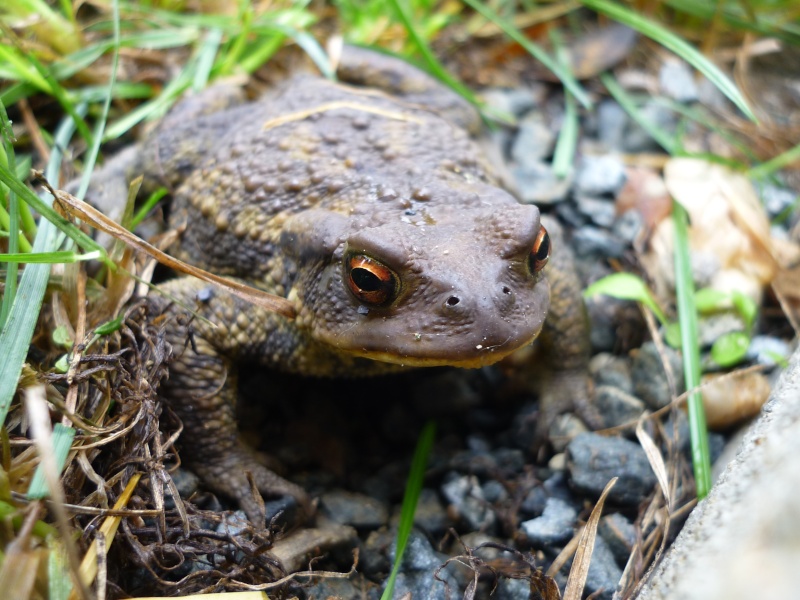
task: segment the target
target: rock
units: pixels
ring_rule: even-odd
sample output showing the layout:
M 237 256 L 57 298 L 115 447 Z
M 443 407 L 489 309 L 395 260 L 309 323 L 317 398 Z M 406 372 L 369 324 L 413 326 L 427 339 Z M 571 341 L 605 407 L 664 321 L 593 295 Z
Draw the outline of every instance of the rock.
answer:
M 303 587 L 306 600 L 362 600 L 365 596 L 365 582 L 359 578 L 346 579 L 340 578 L 314 578 L 311 583 Z M 377 594 L 373 597 L 378 598 Z
M 631 153 L 658 151 L 664 151 L 661 147 L 649 133 L 635 122 L 631 120 L 627 124 L 622 140 L 623 151 Z M 640 112 L 643 118 L 662 131 L 668 136 L 673 136 L 677 125 L 677 117 L 671 109 L 653 100 L 649 100 L 641 107 Z
M 571 413 L 565 413 L 556 418 L 551 425 L 548 434 L 552 447 L 556 453 L 563 452 L 566 447 L 571 440 L 578 435 L 588 431 L 586 425 L 575 415 Z
M 543 115 L 537 112 L 530 112 L 519 123 L 519 129 L 511 147 L 511 158 L 519 165 L 525 167 L 548 158 L 552 154 L 556 138 L 555 134 L 547 124 Z
M 594 224 L 607 229 L 611 228 L 615 221 L 616 217 L 616 209 L 613 200 L 580 194 L 575 197 L 577 207 L 581 214 L 588 218 Z
M 520 506 L 520 511 L 527 515 L 534 516 L 538 516 L 542 514 L 548 498 L 548 494 L 543 486 L 539 485 L 530 490 L 523 501 Z
M 572 238 L 572 248 L 577 255 L 584 257 L 591 257 L 596 259 L 613 258 L 620 258 L 623 254 L 625 250 L 625 245 L 608 231 L 591 225 L 586 225 L 574 230 Z
M 635 395 L 646 403 L 649 408 L 656 410 L 665 406 L 671 402 L 672 398 L 666 374 L 662 365 L 661 358 L 653 342 L 646 342 L 633 355 L 632 367 L 631 369 Z M 679 394 L 684 391 L 684 383 L 682 359 L 677 351 L 665 346 L 664 351 L 670 365 L 677 389 L 675 391 Z
M 592 594 L 592 598 L 599 600 L 612 600 L 616 588 L 622 576 L 622 571 L 615 561 L 613 554 L 603 538 L 598 536 L 595 541 L 586 582 L 584 590 L 585 594 Z
M 590 322 L 590 341 L 594 352 L 610 352 L 619 351 L 625 347 L 621 345 L 620 329 L 629 327 L 629 323 L 637 323 L 636 318 L 640 313 L 638 306 L 634 302 L 603 295 L 586 298 L 585 303 Z
M 503 485 L 499 481 L 492 479 L 483 484 L 482 489 L 483 495 L 487 502 L 492 503 L 502 502 L 508 498 L 508 493 Z
M 683 103 L 689 103 L 697 101 L 698 97 L 698 89 L 694 79 L 694 74 L 688 64 L 681 60 L 670 58 L 664 61 L 659 72 L 659 83 L 662 91 L 666 96 Z
M 550 548 L 565 544 L 571 539 L 574 533 L 574 527 L 577 516 L 577 511 L 565 501 L 557 498 L 549 498 L 546 503 L 542 515 L 533 519 L 522 522 L 520 526 L 528 541 L 534 548 Z
M 566 469 L 566 458 L 564 453 L 559 453 L 552 456 L 548 462 L 548 468 L 553 471 L 562 471 Z
M 491 597 L 495 600 L 518 600 L 530 598 L 530 583 L 525 579 L 516 579 L 504 577 L 500 577 L 494 593 Z
M 745 332 L 747 328 L 742 318 L 736 313 L 732 311 L 726 311 L 700 317 L 697 324 L 698 342 L 702 348 L 708 348 L 719 338 L 726 334 L 734 332 Z
M 379 501 L 369 496 L 341 490 L 334 490 L 323 494 L 320 499 L 320 509 L 322 513 L 335 523 L 342 525 L 349 525 L 361 529 L 375 529 L 387 524 L 389 515 L 387 507 Z
M 199 477 L 189 470 L 179 467 L 172 472 L 171 476 L 179 494 L 182 499 L 187 499 L 199 489 Z
M 389 557 L 392 545 L 396 544 L 396 531 L 385 528 L 370 532 L 365 541 L 360 544 L 360 550 L 358 570 L 369 578 L 376 580 L 383 580 L 390 571 L 392 566 Z
M 632 247 L 644 228 L 644 218 L 641 212 L 635 209 L 630 209 L 616 216 L 611 229 L 614 236 L 627 245 Z
M 461 476 L 451 472 L 442 486 L 442 492 L 446 499 L 450 502 L 449 513 L 465 521 L 471 529 L 486 531 L 495 524 L 495 514 L 487 502 L 485 498 L 477 477 L 473 476 Z
M 789 344 L 783 340 L 772 336 L 762 335 L 757 335 L 752 338 L 746 354 L 747 359 L 767 366 L 773 366 L 777 365 L 779 360 L 788 360 L 791 353 L 791 348 Z
M 599 138 L 609 150 L 622 150 L 624 146 L 624 139 L 631 120 L 625 110 L 614 100 L 608 99 L 599 103 L 597 110 L 597 132 Z
M 610 428 L 637 421 L 645 410 L 645 404 L 634 396 L 616 387 L 602 385 L 595 388 L 595 405 L 602 418 L 604 427 Z
M 434 577 L 434 573 L 439 566 L 443 565 L 447 557 L 435 552 L 426 538 L 416 530 L 411 532 L 395 585 L 394 598 L 401 598 L 409 592 L 414 600 L 446 600 L 446 585 L 450 587 L 451 593 L 458 592 L 457 582 L 451 573 L 446 569 L 440 571 L 439 576 L 445 583 L 437 581 Z M 395 557 L 394 546 L 390 553 L 390 560 L 393 564 Z
M 557 177 L 549 164 L 542 162 L 536 162 L 524 166 L 518 165 L 511 169 L 511 173 L 518 189 L 521 202 L 543 205 L 557 204 L 565 199 L 572 184 L 573 175 L 571 174 L 563 178 Z
M 487 105 L 492 109 L 515 117 L 519 117 L 542 103 L 545 91 L 543 85 L 536 88 L 517 87 L 509 89 L 503 88 L 492 88 L 482 91 L 481 96 Z
M 601 518 L 598 528 L 598 534 L 604 539 L 616 562 L 620 568 L 624 568 L 628 560 L 633 547 L 636 541 L 636 533 L 634 525 L 626 518 L 619 513 L 612 513 Z
M 415 514 L 414 523 L 423 530 L 431 534 L 437 534 L 443 532 L 452 524 L 441 502 L 438 493 L 434 490 L 427 487 L 422 489 Z
M 797 193 L 790 189 L 776 186 L 771 183 L 754 183 L 757 187 L 762 203 L 771 219 L 777 217 L 786 211 L 792 208 L 797 200 Z
M 609 481 L 614 477 L 620 478 L 609 493 L 608 501 L 628 505 L 637 505 L 653 490 L 656 480 L 643 449 L 636 443 L 617 437 L 606 437 L 593 433 L 586 433 L 578 436 L 570 442 L 567 448 L 568 469 L 572 486 L 594 498 L 598 498 Z
M 596 156 L 584 155 L 580 163 L 575 179 L 574 187 L 576 194 L 596 197 L 601 196 L 615 197 L 626 181 L 625 165 L 617 154 L 605 154 Z
M 233 537 L 243 535 L 245 531 L 252 528 L 252 526 L 247 518 L 246 514 L 241 509 L 236 511 L 223 513 L 223 519 L 215 529 L 216 533 Z
M 612 386 L 618 388 L 623 391 L 629 393 L 633 393 L 633 385 L 630 367 L 630 360 L 605 352 L 599 353 L 592 357 L 589 364 L 589 371 L 594 381 L 596 386 Z

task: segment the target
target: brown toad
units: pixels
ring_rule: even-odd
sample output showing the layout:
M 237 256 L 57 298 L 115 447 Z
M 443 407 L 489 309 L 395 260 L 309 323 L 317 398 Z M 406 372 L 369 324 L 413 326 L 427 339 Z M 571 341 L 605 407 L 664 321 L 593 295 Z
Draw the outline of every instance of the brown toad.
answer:
M 297 316 L 292 319 L 258 308 L 192 278 L 177 278 L 160 286 L 169 296 L 196 307 L 202 318 L 185 325 L 177 319 L 167 335 L 175 348 L 182 350 L 160 392 L 183 420 L 182 458 L 216 491 L 235 497 L 251 518 L 259 514 L 246 477 L 249 471 L 262 494 L 289 494 L 306 504 L 305 491 L 267 470 L 238 439 L 233 407 L 236 394 L 236 363 L 247 359 L 271 368 L 315 376 L 376 375 L 411 367 L 444 365 L 466 367 L 488 366 L 533 341 L 543 329 L 549 384 L 542 400 L 543 424 L 574 402 L 586 401 L 585 368 L 589 351 L 586 319 L 567 251 L 558 247 L 546 271 L 551 243 L 535 206 L 520 204 L 501 184 L 470 133 L 480 123 L 470 106 L 423 74 L 394 59 L 349 49 L 339 73 L 361 83 L 378 81 L 385 92 L 342 85 L 308 75 L 292 79 L 256 102 L 239 104 L 239 97 L 214 88 L 179 105 L 145 141 L 111 161 L 94 179 L 89 199 L 103 205 L 106 198 L 124 196 L 127 178 L 144 173 L 146 187 L 167 186 L 172 194 L 171 224 L 186 225 L 177 255 L 189 262 L 289 299 Z M 160 310 L 179 311 L 168 299 L 156 295 L 153 300 Z

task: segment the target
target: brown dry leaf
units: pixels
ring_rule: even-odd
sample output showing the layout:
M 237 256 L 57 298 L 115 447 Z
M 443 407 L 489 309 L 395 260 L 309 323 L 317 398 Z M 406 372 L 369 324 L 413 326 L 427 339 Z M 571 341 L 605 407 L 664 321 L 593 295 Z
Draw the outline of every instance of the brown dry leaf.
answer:
M 777 271 L 777 263 L 774 257 L 769 222 L 751 183 L 746 177 L 723 166 L 699 159 L 678 158 L 667 161 L 664 171 L 664 179 L 668 190 L 674 199 L 682 204 L 689 214 L 690 221 L 689 240 L 694 268 L 705 273 L 707 280 L 704 284 L 721 291 L 739 291 L 758 301 L 764 285 L 772 281 Z M 650 242 L 650 250 L 642 259 L 660 295 L 672 288 L 674 229 L 672 218 L 666 218 L 656 227 Z
M 614 476 L 607 484 L 591 513 L 582 533 L 568 579 L 563 598 L 567 600 L 580 600 L 587 578 L 599 522 L 607 495 L 619 479 Z
M 165 266 L 221 287 L 233 295 L 266 309 L 290 318 L 295 316 L 294 305 L 287 299 L 274 295 L 226 278 L 218 276 L 183 262 L 170 256 L 122 227 L 93 207 L 62 190 L 49 190 L 69 213 L 96 228 L 122 241 L 129 246 L 154 258 Z
M 666 466 L 660 451 L 651 437 L 644 429 L 645 417 L 639 419 L 636 428 L 636 436 L 644 450 L 651 467 L 656 477 L 663 495 L 666 501 L 669 511 L 672 512 L 672 499 L 670 493 L 669 479 Z
M 670 214 L 672 209 L 672 201 L 663 179 L 655 169 L 639 166 L 628 166 L 626 170 L 626 182 L 618 194 L 615 203 L 617 213 L 621 214 L 629 210 L 636 210 L 642 215 L 645 226 L 649 229 L 654 228 Z
M 767 379 L 761 372 L 749 372 L 736 377 L 714 374 L 703 375 L 701 393 L 705 409 L 707 424 L 712 430 L 726 429 L 756 415 L 769 397 L 770 385 Z
M 638 36 L 636 31 L 618 23 L 613 23 L 609 26 L 596 29 L 582 35 L 569 45 L 568 51 L 572 73 L 579 79 L 587 79 L 607 70 L 613 67 L 626 58 L 635 46 Z
M 12 543 L 6 547 L 0 571 L 0 585 L 4 591 L 2 597 L 26 599 L 31 597 L 34 589 L 41 559 L 47 559 L 42 550 L 23 549 Z

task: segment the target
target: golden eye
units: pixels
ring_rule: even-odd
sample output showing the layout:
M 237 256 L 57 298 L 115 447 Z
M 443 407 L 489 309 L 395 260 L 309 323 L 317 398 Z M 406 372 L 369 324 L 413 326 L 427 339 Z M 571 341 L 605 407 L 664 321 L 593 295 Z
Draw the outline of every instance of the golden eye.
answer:
M 530 270 L 534 274 L 542 270 L 546 265 L 550 256 L 551 248 L 550 238 L 545 228 L 541 226 L 528 259 Z
M 379 262 L 365 255 L 358 254 L 347 257 L 345 262 L 346 270 L 346 278 L 349 288 L 356 298 L 362 302 L 375 306 L 383 305 L 393 300 L 398 289 L 398 278 L 392 270 Z

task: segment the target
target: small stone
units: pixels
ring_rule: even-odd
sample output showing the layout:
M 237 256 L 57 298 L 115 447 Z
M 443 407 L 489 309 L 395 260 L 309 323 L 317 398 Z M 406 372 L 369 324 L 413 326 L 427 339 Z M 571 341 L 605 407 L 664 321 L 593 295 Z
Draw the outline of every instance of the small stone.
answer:
M 336 490 L 323 494 L 320 499 L 321 511 L 333 522 L 342 525 L 349 525 L 361 529 L 375 529 L 384 525 L 388 522 L 388 509 L 383 503 L 369 496 L 341 490 Z
M 310 600 L 326 600 L 330 599 L 345 600 L 353 600 L 364 598 L 364 586 L 365 582 L 359 580 L 358 576 L 350 579 L 336 578 L 315 578 L 313 582 L 303 587 L 304 597 Z
M 604 539 L 615 559 L 618 566 L 622 569 L 626 565 L 636 540 L 636 531 L 634 526 L 629 520 L 619 513 L 612 513 L 601 518 L 598 528 L 598 533 Z
M 503 88 L 492 88 L 482 91 L 481 96 L 487 106 L 494 110 L 513 116 L 519 117 L 535 107 L 540 103 L 543 93 L 543 89 L 539 89 L 519 87 L 509 89 Z
M 665 406 L 671 402 L 672 397 L 666 374 L 654 342 L 646 342 L 634 353 L 631 370 L 635 395 L 646 403 L 649 408 L 656 410 Z M 684 391 L 683 367 L 681 356 L 674 350 L 669 347 L 664 347 L 664 353 L 669 362 L 675 382 L 677 395 Z
M 557 177 L 549 164 L 542 162 L 536 162 L 524 166 L 518 165 L 510 170 L 519 192 L 521 202 L 542 205 L 557 204 L 565 199 L 572 185 L 573 176 L 571 173 L 563 178 Z
M 616 217 L 616 208 L 613 200 L 591 196 L 577 195 L 575 199 L 577 207 L 581 214 L 589 218 L 594 224 L 607 229 L 611 228 L 615 221 Z
M 644 403 L 634 396 L 616 387 L 603 385 L 595 388 L 595 405 L 602 418 L 604 427 L 609 428 L 631 423 L 639 419 L 646 408 Z
M 500 502 L 508 498 L 508 493 L 503 485 L 498 480 L 488 480 L 482 487 L 482 493 L 487 502 L 492 503 Z
M 622 140 L 623 151 L 631 153 L 657 151 L 663 151 L 663 149 L 651 135 L 634 121 L 628 120 Z M 674 136 L 677 125 L 677 117 L 670 108 L 650 99 L 640 110 L 641 117 L 651 123 L 669 137 Z
M 603 538 L 598 536 L 595 540 L 585 586 L 584 593 L 598 600 L 612 600 L 617 586 L 622 577 L 622 571 L 615 561 L 614 556 Z
M 451 524 L 444 507 L 442 504 L 438 494 L 435 490 L 428 488 L 423 488 L 419 498 L 414 518 L 414 524 L 430 534 L 437 534 L 446 530 Z
M 725 311 L 698 318 L 697 328 L 698 342 L 702 348 L 709 348 L 718 339 L 724 335 L 735 332 L 745 332 L 747 328 L 742 318 L 736 313 L 732 311 Z
M 177 468 L 170 474 L 181 498 L 187 499 L 199 489 L 199 477 L 194 473 L 183 468 Z
M 656 480 L 643 449 L 637 444 L 622 438 L 614 437 L 606 437 L 593 433 L 585 433 L 574 438 L 567 447 L 568 469 L 573 487 L 595 498 L 599 497 L 608 482 L 615 477 L 619 478 L 616 484 L 609 493 L 608 501 L 628 505 L 637 505 L 653 490 Z
M 490 597 L 496 600 L 516 600 L 525 599 L 531 597 L 530 584 L 526 579 L 516 579 L 508 577 L 501 577 L 498 582 L 494 594 Z
M 641 212 L 635 209 L 630 209 L 620 215 L 616 216 L 611 228 L 613 234 L 620 240 L 628 245 L 632 246 L 637 239 L 644 228 L 644 218 Z
M 543 115 L 536 112 L 531 112 L 520 121 L 518 131 L 511 147 L 511 157 L 518 165 L 525 166 L 545 159 L 552 155 L 556 135 L 546 123 Z
M 798 194 L 791 189 L 780 187 L 767 183 L 757 184 L 758 191 L 763 205 L 771 218 L 777 217 L 794 206 L 798 199 Z
M 394 598 L 401 598 L 409 592 L 414 600 L 446 600 L 446 588 L 445 584 L 435 579 L 434 574 L 437 568 L 446 561 L 447 557 L 434 551 L 427 538 L 414 529 L 409 538 L 395 585 Z M 451 592 L 457 590 L 457 582 L 451 573 L 446 569 L 439 572 L 439 579 L 443 580 L 450 588 Z M 395 551 L 394 544 L 391 548 L 389 558 L 394 563 Z
M 566 458 L 564 453 L 559 453 L 552 456 L 548 462 L 548 468 L 553 471 L 564 471 L 566 468 Z
M 694 79 L 694 74 L 686 62 L 677 59 L 671 58 L 664 61 L 659 72 L 659 82 L 662 92 L 667 96 L 679 102 L 686 103 L 696 102 L 698 98 L 698 89 Z
M 747 352 L 747 359 L 766 366 L 776 366 L 780 360 L 788 360 L 791 353 L 791 347 L 786 341 L 772 336 L 762 335 L 757 335 L 752 338 Z
M 527 515 L 538 516 L 542 514 L 548 498 L 547 492 L 543 486 L 539 485 L 530 490 L 523 501 L 520 506 L 520 511 Z
M 224 513 L 223 519 L 216 528 L 217 533 L 234 537 L 239 536 L 252 527 L 245 513 L 241 509 L 236 511 Z
M 623 186 L 626 180 L 625 165 L 617 154 L 605 154 L 600 156 L 585 155 L 582 159 L 576 175 L 574 187 L 576 193 L 594 197 L 601 196 L 614 197 Z
M 462 519 L 473 529 L 486 530 L 495 523 L 496 517 L 487 502 L 477 478 L 473 476 L 462 476 L 455 474 L 451 474 L 442 486 L 442 493 L 450 503 L 449 512 Z
M 603 101 L 598 105 L 597 114 L 597 130 L 599 138 L 609 150 L 622 150 L 624 146 L 624 142 L 627 129 L 631 120 L 627 113 L 616 101 L 608 99 Z
M 596 257 L 597 259 L 608 258 L 620 258 L 623 254 L 625 250 L 625 245 L 608 231 L 589 225 L 578 228 L 573 234 L 572 241 L 572 247 L 577 255 L 587 257 Z
M 606 352 L 601 352 L 592 357 L 589 364 L 589 371 L 596 385 L 613 386 L 629 394 L 633 393 L 633 385 L 629 360 Z
M 571 539 L 574 533 L 574 525 L 577 518 L 577 511 L 565 501 L 557 498 L 548 498 L 542 516 L 520 523 L 520 527 L 531 545 L 537 548 L 545 548 L 557 546 L 565 543 Z
M 563 452 L 571 440 L 575 437 L 588 431 L 587 427 L 578 417 L 571 413 L 565 413 L 556 418 L 551 425 L 548 434 L 552 447 L 556 453 Z

